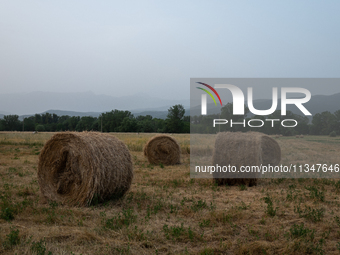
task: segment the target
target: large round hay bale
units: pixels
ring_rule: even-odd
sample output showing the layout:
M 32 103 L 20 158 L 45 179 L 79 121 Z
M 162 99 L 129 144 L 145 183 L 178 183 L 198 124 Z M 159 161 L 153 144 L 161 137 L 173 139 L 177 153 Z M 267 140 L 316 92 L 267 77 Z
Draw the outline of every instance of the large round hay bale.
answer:
M 47 200 L 51 200 L 71 205 L 89 205 L 93 200 L 98 202 L 122 196 L 130 187 L 133 176 L 133 166 L 130 153 L 126 145 L 121 141 L 112 135 L 93 132 L 62 132 L 54 135 L 45 145 L 39 156 L 38 173 L 38 180 L 42 194 Z
M 157 135 L 150 139 L 147 143 L 144 148 L 144 154 L 147 158 L 150 164 L 159 164 L 170 165 L 179 164 L 180 162 L 180 158 L 181 152 L 180 147 L 176 140 L 174 138 L 167 135 Z
M 235 166 L 237 171 L 234 173 L 224 172 L 213 173 L 214 180 L 219 185 L 247 185 L 252 186 L 257 184 L 257 179 L 260 174 L 256 172 L 244 173 L 236 172 L 240 171 L 241 166 L 252 166 L 269 165 L 273 166 L 278 165 L 281 159 L 281 150 L 279 145 L 276 140 L 262 133 L 256 132 L 249 132 L 245 133 L 239 132 L 222 132 L 217 135 L 214 150 L 212 163 L 215 167 L 217 164 L 222 167 L 225 166 Z

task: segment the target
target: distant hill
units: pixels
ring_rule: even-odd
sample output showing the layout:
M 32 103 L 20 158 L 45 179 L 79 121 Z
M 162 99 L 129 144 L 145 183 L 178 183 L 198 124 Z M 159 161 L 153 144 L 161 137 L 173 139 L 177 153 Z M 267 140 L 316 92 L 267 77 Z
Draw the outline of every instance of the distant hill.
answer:
M 0 110 L 0 115 L 9 115 L 10 113 L 11 112 L 1 111 Z
M 166 119 L 168 112 L 169 111 L 142 111 L 144 112 L 133 113 L 135 117 L 140 116 L 144 116 L 149 115 L 153 117 L 153 118 Z
M 67 115 L 70 116 L 81 116 L 79 117 L 88 116 L 96 117 L 100 116 L 101 112 L 79 112 L 71 111 L 53 110 L 49 110 L 38 114 L 44 114 L 48 112 L 48 113 L 53 114 L 53 113 L 58 115 L 59 116 Z M 136 117 L 141 115 L 142 116 L 150 115 L 154 118 L 166 119 L 168 112 L 169 111 L 147 111 L 139 112 L 131 111 L 132 114 Z M 29 114 L 31 115 L 23 115 L 19 116 L 19 119 L 22 120 L 27 117 L 34 116 L 34 114 Z M 185 115 L 189 117 L 190 112 L 187 108 L 186 111 Z M 4 118 L 2 117 L 5 116 L 0 114 L 0 118 Z
M 5 115 L 9 115 L 12 113 L 4 111 L 0 111 L 0 119 L 2 119 Z
M 67 115 L 70 116 L 81 116 L 79 117 L 88 116 L 97 117 L 102 113 L 98 112 L 78 112 L 72 111 L 54 110 L 49 110 L 38 114 L 44 114 L 48 112 L 48 113 L 52 114 L 56 114 L 59 116 Z M 20 121 L 21 120 L 24 118 L 31 117 L 29 116 L 33 116 L 36 114 L 30 114 L 26 115 L 23 115 L 19 116 Z
M 33 92 L 32 92 L 30 93 L 22 93 L 0 94 L 0 107 L 1 111 L 6 111 L 6 113 L 0 112 L 0 114 L 6 114 L 29 115 L 46 111 L 46 109 L 57 109 L 61 111 L 86 112 L 94 113 L 97 112 L 106 112 L 114 109 L 134 111 L 136 112 L 149 111 L 166 111 L 169 107 L 177 104 L 181 104 L 188 108 L 190 103 L 189 99 L 185 100 L 173 99 L 175 100 L 169 100 L 160 98 L 152 97 L 146 94 L 138 94 L 130 96 L 115 97 L 107 95 L 97 95 L 92 92 L 74 93 Z
M 304 105 L 313 115 L 326 111 L 333 113 L 338 110 L 340 110 L 340 93 L 335 94 L 327 96 L 321 95 L 312 96 L 311 100 Z M 177 101 L 173 101 L 169 100 L 173 103 L 167 106 L 164 101 L 155 107 L 144 107 L 148 104 L 141 104 L 144 108 L 126 109 L 127 110 L 131 111 L 134 116 L 144 115 L 150 115 L 154 118 L 158 118 L 165 119 L 167 115 L 168 110 L 171 106 L 175 105 Z M 64 115 L 75 116 L 90 116 L 97 117 L 103 112 L 108 112 L 114 109 L 124 109 L 120 107 L 118 108 L 110 108 L 106 110 L 100 111 L 79 111 L 59 110 L 37 111 L 33 114 L 22 115 L 19 117 L 21 120 L 25 117 L 31 116 L 37 113 L 46 113 L 44 112 L 54 113 L 60 116 Z M 272 104 L 272 99 L 262 99 L 260 100 L 254 100 L 254 108 L 259 109 L 265 110 L 270 108 Z M 216 114 L 220 113 L 221 106 L 216 106 L 213 104 L 208 104 L 208 114 Z M 296 114 L 302 115 L 302 113 L 297 107 L 292 105 L 288 105 L 287 110 L 291 111 Z M 192 115 L 201 115 L 201 106 L 197 105 L 191 109 Z M 189 103 L 186 101 L 182 103 L 186 110 L 186 115 L 190 115 Z M 10 113 L 7 111 L 0 111 L 0 118 L 3 118 L 4 115 L 14 114 L 16 113 Z M 281 110 L 281 101 L 279 98 L 277 110 Z M 4 103 L 0 100 L 0 105 Z

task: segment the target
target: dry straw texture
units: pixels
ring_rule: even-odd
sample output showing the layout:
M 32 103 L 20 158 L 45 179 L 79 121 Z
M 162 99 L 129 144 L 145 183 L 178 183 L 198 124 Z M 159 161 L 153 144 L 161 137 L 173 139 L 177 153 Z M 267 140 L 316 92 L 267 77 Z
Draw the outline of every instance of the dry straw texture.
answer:
M 256 132 L 249 132 L 245 133 L 237 132 L 225 132 L 217 134 L 213 156 L 213 165 L 226 166 L 235 166 L 239 171 L 241 166 L 253 166 L 268 165 L 269 164 L 273 166 L 278 165 L 281 159 L 281 150 L 277 142 L 272 138 L 262 133 Z M 252 186 L 257 184 L 258 173 L 214 173 L 213 175 L 216 183 L 220 185 L 239 185 L 239 184 Z
M 94 200 L 101 201 L 122 196 L 130 187 L 133 177 L 133 167 L 130 153 L 124 143 L 112 135 L 92 132 L 83 132 L 81 133 L 71 132 L 56 133 L 45 145 L 39 157 L 38 174 L 38 179 L 41 192 L 46 199 L 68 204 L 81 206 L 88 205 Z
M 150 164 L 159 164 L 161 163 L 165 165 L 170 165 L 179 164 L 180 162 L 180 158 L 181 152 L 180 147 L 176 140 L 173 138 L 167 135 L 157 135 L 150 139 L 147 143 L 144 148 L 144 156 L 146 156 Z

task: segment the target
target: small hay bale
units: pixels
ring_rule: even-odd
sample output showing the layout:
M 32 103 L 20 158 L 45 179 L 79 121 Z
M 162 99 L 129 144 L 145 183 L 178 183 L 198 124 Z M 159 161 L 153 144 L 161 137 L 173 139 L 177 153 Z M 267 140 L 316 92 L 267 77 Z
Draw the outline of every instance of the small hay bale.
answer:
M 270 165 L 274 166 L 278 165 L 281 159 L 281 150 L 279 144 L 272 138 L 262 133 L 256 132 L 249 132 L 245 133 L 239 132 L 222 132 L 217 135 L 213 155 L 212 165 L 214 166 L 218 165 L 222 167 L 225 166 L 235 166 L 238 172 L 241 166 L 251 166 Z M 213 175 L 215 183 L 219 185 L 245 185 L 252 186 L 257 184 L 257 179 L 260 174 L 255 172 L 245 173 L 214 172 Z
M 84 206 L 92 203 L 90 202 L 99 202 L 123 196 L 130 188 L 133 177 L 133 166 L 130 153 L 126 145 L 121 141 L 112 135 L 93 132 L 62 132 L 54 135 L 45 145 L 39 156 L 38 173 L 38 179 L 42 195 L 48 200 L 56 201 L 64 204 Z
M 298 135 L 296 135 L 296 138 L 300 138 L 300 136 Z
M 302 135 L 300 135 L 300 138 L 304 138 L 304 136 Z
M 148 160 L 150 164 L 155 164 L 155 165 L 159 164 L 170 165 L 179 164 L 180 162 L 180 158 L 181 152 L 180 147 L 176 140 L 174 138 L 167 135 L 157 135 L 150 139 L 147 143 L 144 148 L 144 155 Z

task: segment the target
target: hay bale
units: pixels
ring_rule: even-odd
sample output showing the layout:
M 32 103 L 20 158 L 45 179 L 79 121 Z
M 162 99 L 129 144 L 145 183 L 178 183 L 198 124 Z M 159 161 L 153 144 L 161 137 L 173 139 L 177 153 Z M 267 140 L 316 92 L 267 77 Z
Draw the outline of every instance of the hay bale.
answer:
M 281 149 L 277 142 L 272 138 L 262 133 L 256 132 L 249 132 L 245 133 L 237 132 L 222 132 L 217 135 L 213 155 L 212 165 L 216 167 L 217 163 L 220 166 L 235 166 L 238 172 L 241 166 L 253 166 L 268 165 L 269 164 L 273 166 L 278 165 L 281 159 Z M 213 173 L 214 181 L 219 185 L 247 185 L 252 186 L 257 184 L 257 178 L 259 177 L 259 173 L 224 173 Z
M 304 138 L 304 136 L 302 135 L 300 135 L 300 138 Z
M 165 165 L 170 165 L 179 164 L 180 162 L 180 158 L 181 152 L 180 147 L 176 140 L 174 138 L 167 135 L 157 135 L 150 139 L 147 143 L 144 148 L 144 155 L 148 160 L 150 164 L 159 164 L 161 163 Z
M 93 132 L 62 132 L 54 135 L 45 145 L 39 156 L 38 173 L 38 180 L 42 194 L 47 200 L 51 200 L 71 205 L 89 205 L 93 200 L 98 202 L 113 198 L 117 198 L 125 194 L 130 187 L 133 176 L 133 166 L 130 153 L 126 145 L 121 141 L 112 135 Z
M 298 135 L 296 135 L 296 138 L 300 138 L 300 136 Z

